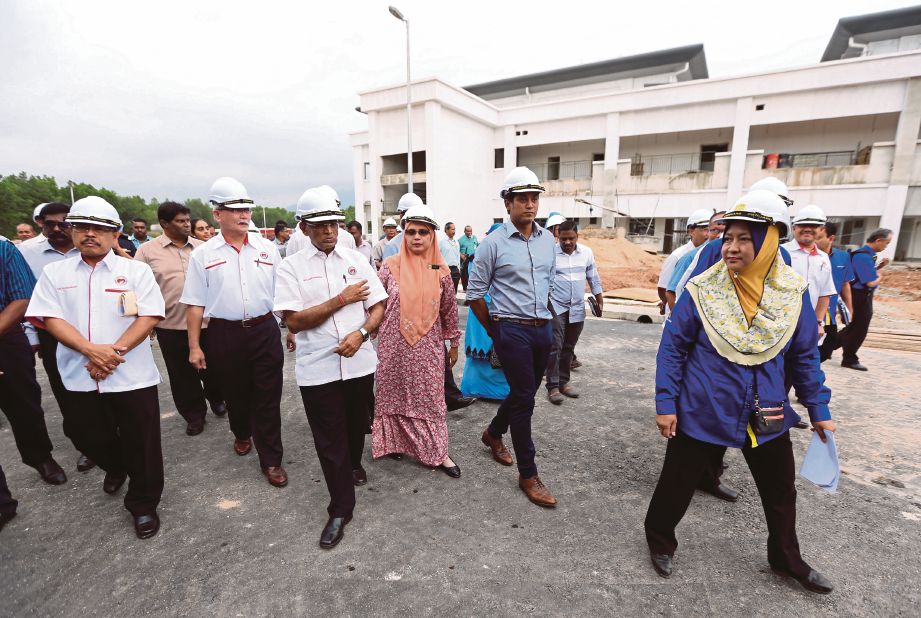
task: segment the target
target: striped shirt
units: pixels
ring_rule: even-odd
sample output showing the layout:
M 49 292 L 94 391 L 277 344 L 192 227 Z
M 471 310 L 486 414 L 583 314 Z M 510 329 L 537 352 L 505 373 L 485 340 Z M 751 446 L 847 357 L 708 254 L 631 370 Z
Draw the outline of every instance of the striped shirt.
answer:
M 0 244 L 0 311 L 4 310 L 11 303 L 18 300 L 27 300 L 31 298 L 36 282 L 35 278 L 30 268 L 20 252 L 9 240 L 2 240 Z
M 595 262 L 592 250 L 586 246 L 577 245 L 572 254 L 566 254 L 559 244 L 555 245 L 556 262 L 555 278 L 553 282 L 550 299 L 555 313 L 559 315 L 568 311 L 570 323 L 584 321 L 586 316 L 584 294 L 586 281 L 588 282 L 593 295 L 601 294 L 602 286 Z

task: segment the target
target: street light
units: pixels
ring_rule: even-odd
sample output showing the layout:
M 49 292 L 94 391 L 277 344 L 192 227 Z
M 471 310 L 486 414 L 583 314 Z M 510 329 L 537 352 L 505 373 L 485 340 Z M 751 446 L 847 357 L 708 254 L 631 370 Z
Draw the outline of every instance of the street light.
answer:
M 406 100 L 407 122 L 407 147 L 408 169 L 408 193 L 413 193 L 412 143 L 411 94 L 410 51 L 409 22 L 399 10 L 393 6 L 388 6 L 389 12 L 397 19 L 405 23 L 406 29 Z

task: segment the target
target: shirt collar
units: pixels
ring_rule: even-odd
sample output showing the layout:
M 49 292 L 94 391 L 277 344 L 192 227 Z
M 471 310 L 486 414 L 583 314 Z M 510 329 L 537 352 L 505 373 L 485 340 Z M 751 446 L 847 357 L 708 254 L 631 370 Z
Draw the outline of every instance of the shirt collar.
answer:
M 580 245 L 576 242 L 576 246 L 572 254 L 566 254 L 562 249 L 562 248 L 558 241 L 555 245 L 556 251 L 558 255 L 566 255 L 570 256 L 574 255 L 581 254 L 581 249 Z
M 813 245 L 812 249 L 808 249 L 798 243 L 797 243 L 799 250 L 804 252 L 811 256 L 818 255 L 818 250 L 817 245 Z
M 109 271 L 113 270 L 117 260 L 120 258 L 111 249 L 106 255 L 97 265 L 104 264 Z M 90 267 L 82 258 L 82 256 L 78 254 L 75 263 L 75 268 L 86 267 Z
M 175 243 L 171 240 L 165 233 L 154 239 L 154 242 L 158 242 L 161 247 L 165 248 Z M 192 238 L 191 236 L 187 236 L 186 243 L 181 247 L 183 248 L 192 244 L 191 240 Z
M 507 237 L 511 237 L 516 233 L 520 234 L 515 226 L 511 223 L 510 218 L 503 223 L 504 229 Z M 544 230 L 535 220 L 532 224 L 532 237 L 537 237 L 541 236 Z
M 310 241 L 308 236 L 308 243 L 301 251 L 307 254 L 308 258 L 312 258 L 316 255 L 321 253 L 319 249 Z M 324 254 L 324 258 L 327 258 L 336 253 L 339 257 L 344 259 L 344 255 L 341 250 L 341 247 L 337 242 L 332 251 L 328 254 Z
M 223 234 L 219 234 L 214 238 L 218 238 L 218 246 L 222 245 L 226 245 L 230 246 L 235 249 L 232 245 L 228 244 Z M 249 245 L 249 234 L 248 232 L 244 239 L 244 246 Z

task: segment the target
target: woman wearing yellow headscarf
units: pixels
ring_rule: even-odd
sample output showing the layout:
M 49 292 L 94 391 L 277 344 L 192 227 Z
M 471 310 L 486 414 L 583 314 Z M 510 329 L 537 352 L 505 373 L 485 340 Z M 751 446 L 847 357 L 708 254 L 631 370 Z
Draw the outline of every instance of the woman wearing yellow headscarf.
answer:
M 657 356 L 656 389 L 657 428 L 668 441 L 664 464 L 645 519 L 645 530 L 654 569 L 664 578 L 671 575 L 677 542 L 674 531 L 690 504 L 695 488 L 706 469 L 718 462 L 727 446 L 741 449 L 758 489 L 767 520 L 769 565 L 778 574 L 795 579 L 809 591 L 828 594 L 834 588 L 830 582 L 802 559 L 795 530 L 796 510 L 795 471 L 789 429 L 801 420 L 789 404 L 784 379 L 788 372 L 799 400 L 807 408 L 814 429 L 824 441 L 826 432 L 836 429 L 828 408 L 830 397 L 819 363 L 815 317 L 809 300 L 806 281 L 778 257 L 779 236 L 787 234 L 786 207 L 779 196 L 767 191 L 754 191 L 742 197 L 722 220 L 727 224 L 722 243 L 722 260 L 689 281 L 666 326 Z

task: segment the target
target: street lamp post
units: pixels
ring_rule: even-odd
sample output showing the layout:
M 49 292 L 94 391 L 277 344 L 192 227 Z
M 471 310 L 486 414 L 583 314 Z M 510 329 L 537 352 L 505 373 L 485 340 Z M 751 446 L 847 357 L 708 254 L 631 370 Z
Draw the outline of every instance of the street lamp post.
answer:
M 408 173 L 408 194 L 413 192 L 412 139 L 411 81 L 410 60 L 410 49 L 409 22 L 399 10 L 393 6 L 389 6 L 389 12 L 396 18 L 403 22 L 406 27 L 406 104 L 407 126 L 407 151 Z

